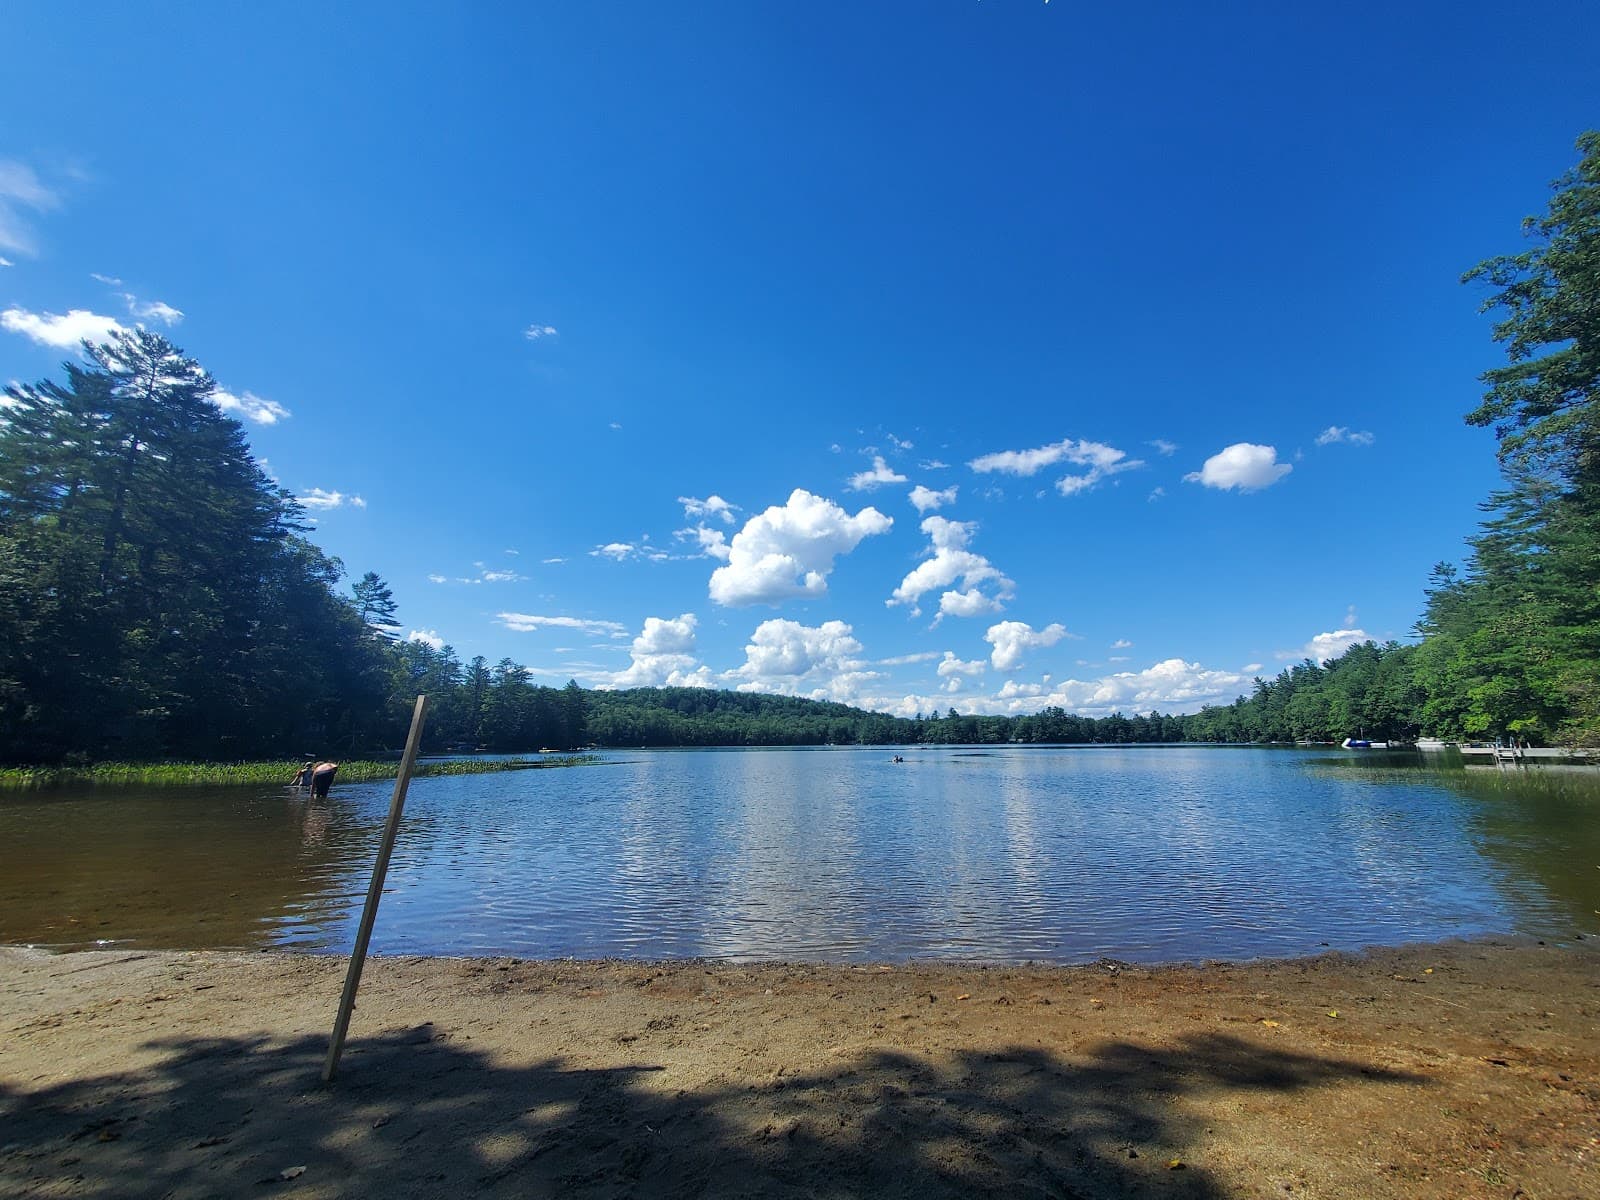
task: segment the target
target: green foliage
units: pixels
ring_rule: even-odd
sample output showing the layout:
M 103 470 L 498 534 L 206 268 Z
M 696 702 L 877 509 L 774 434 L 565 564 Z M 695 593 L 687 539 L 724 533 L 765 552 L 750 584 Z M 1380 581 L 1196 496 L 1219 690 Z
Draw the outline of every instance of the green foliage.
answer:
M 299 506 L 268 480 L 250 455 L 241 426 L 211 404 L 216 384 L 201 367 L 159 336 L 140 330 L 85 349 L 86 361 L 64 363 L 66 382 L 8 386 L 0 438 L 0 761 L 51 762 L 72 754 L 94 758 L 234 755 L 291 744 L 354 745 L 375 713 L 382 694 L 382 658 L 354 612 L 330 593 L 339 567 L 303 538 Z
M 1415 738 L 1421 729 L 1419 713 L 1423 698 L 1415 680 L 1416 647 L 1389 642 L 1381 646 L 1369 641 L 1349 647 L 1342 656 L 1321 665 L 1308 659 L 1283 671 L 1272 681 L 1257 679 L 1252 695 L 1225 706 L 1208 706 L 1181 721 L 1190 740 L 1234 743 L 1295 741 L 1325 743 L 1358 737 L 1389 741 Z
M 391 590 L 375 572 L 368 571 L 352 587 L 352 601 L 360 620 L 378 637 L 391 641 L 397 636 L 394 631 L 400 624 L 397 618 L 397 605 Z
M 1491 496 L 1464 575 L 1437 570 L 1420 630 L 1427 637 L 1418 655 L 1416 681 L 1426 697 L 1421 711 L 1424 728 L 1446 736 L 1515 737 L 1537 742 L 1600 744 L 1600 302 L 1600 133 L 1588 132 L 1578 139 L 1579 165 L 1557 182 L 1547 215 L 1524 222 L 1534 246 L 1523 253 L 1492 258 L 1469 272 L 1466 280 L 1486 280 L 1498 289 L 1483 306 L 1502 315 L 1493 336 L 1506 346 L 1509 363 L 1486 373 L 1484 402 L 1467 417 L 1469 423 L 1495 426 L 1507 487 Z
M 1600 296 L 1600 130 L 1579 136 L 1580 163 L 1553 185 L 1554 193 L 1545 216 L 1526 219 L 1523 231 L 1535 244 L 1523 253 L 1492 257 L 1465 274 L 1464 281 L 1485 280 L 1497 289 L 1482 308 L 1502 314 L 1492 336 L 1506 347 L 1509 364 L 1486 372 L 1484 402 L 1467 417 L 1471 424 L 1495 427 L 1503 462 L 1513 467 L 1533 465 L 1572 484 L 1596 482 L 1600 466 Z
M 102 763 L 81 767 L 0 767 L 0 790 L 39 789 L 75 785 L 114 786 L 287 785 L 302 765 L 298 762 L 265 761 L 233 763 Z M 543 769 L 594 764 L 599 759 L 592 755 L 569 755 L 532 760 L 496 760 L 466 759 L 417 764 L 414 778 L 483 774 L 529 769 Z M 394 778 L 398 772 L 398 761 L 341 761 L 336 782 L 361 783 Z

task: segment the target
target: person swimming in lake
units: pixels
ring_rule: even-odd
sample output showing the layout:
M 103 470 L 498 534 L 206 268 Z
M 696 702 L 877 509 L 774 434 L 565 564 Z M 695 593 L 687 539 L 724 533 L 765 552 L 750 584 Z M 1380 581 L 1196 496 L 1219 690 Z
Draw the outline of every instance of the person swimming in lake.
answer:
M 307 760 L 295 775 L 289 786 L 297 788 L 311 785 L 315 766 L 315 760 Z
M 337 762 L 318 762 L 312 769 L 311 779 L 312 793 L 314 797 L 323 798 L 327 796 L 335 774 L 339 766 Z

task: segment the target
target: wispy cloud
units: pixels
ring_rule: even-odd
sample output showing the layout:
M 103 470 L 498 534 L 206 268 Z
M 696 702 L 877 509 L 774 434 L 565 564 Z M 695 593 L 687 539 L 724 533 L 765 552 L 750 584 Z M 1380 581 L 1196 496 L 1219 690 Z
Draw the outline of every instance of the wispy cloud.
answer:
M 1375 435 L 1369 431 L 1354 431 L 1346 427 L 1330 426 L 1316 437 L 1315 442 L 1318 446 L 1342 443 L 1360 446 L 1370 446 L 1375 440 Z
M 618 622 L 579 618 L 563 615 L 550 616 L 508 612 L 502 612 L 497 615 L 498 621 L 507 628 L 517 632 L 531 632 L 547 628 L 569 629 L 616 638 L 627 637 L 627 628 Z
M 703 499 L 686 496 L 679 496 L 676 501 L 682 505 L 686 516 L 696 518 L 715 518 L 731 525 L 735 519 L 735 507 L 718 495 L 713 494 Z
M 1162 438 L 1157 438 L 1151 440 L 1148 444 L 1158 451 L 1157 452 L 1163 456 L 1171 456 L 1180 448 L 1178 444 Z
M 37 214 L 52 210 L 60 204 L 59 195 L 41 181 L 32 168 L 16 160 L 0 159 L 0 249 L 32 258 L 38 254 L 38 243 L 28 213 Z
M 248 390 L 238 395 L 219 388 L 212 394 L 211 401 L 222 411 L 257 424 L 269 426 L 289 418 L 292 413 L 279 402 L 259 397 Z
M 1071 438 L 1033 449 L 1000 451 L 981 456 L 968 462 L 969 468 L 978 473 L 999 473 L 1028 478 L 1046 467 L 1063 462 L 1089 468 L 1084 473 L 1064 476 L 1056 481 L 1056 489 L 1063 495 L 1073 495 L 1090 489 L 1109 476 L 1145 466 L 1142 461 L 1128 458 L 1125 451 L 1101 443 Z
M 559 336 L 557 329 L 552 325 L 536 323 L 527 327 L 524 334 L 526 339 L 533 341 Z
M 694 541 L 704 556 L 724 561 L 729 559 L 731 551 L 727 543 L 725 531 L 700 523 L 695 526 L 675 531 L 674 538 L 680 541 Z
M 144 302 L 131 293 L 122 293 L 122 297 L 127 305 L 130 313 L 137 320 L 157 320 L 169 327 L 182 321 L 185 314 L 180 310 L 161 301 Z
M 523 582 L 527 577 L 511 569 L 494 569 L 487 567 L 483 562 L 473 563 L 478 569 L 478 575 L 450 577 L 435 572 L 428 576 L 430 582 L 438 584 L 478 585 L 489 584 Z
M 892 666 L 907 665 L 940 659 L 940 651 L 927 651 L 896 656 L 877 660 L 876 666 Z
M 360 495 L 348 495 L 336 490 L 326 490 L 315 486 L 296 498 L 303 507 L 318 511 L 328 511 L 348 505 L 355 508 L 364 509 L 368 506 L 366 502 Z

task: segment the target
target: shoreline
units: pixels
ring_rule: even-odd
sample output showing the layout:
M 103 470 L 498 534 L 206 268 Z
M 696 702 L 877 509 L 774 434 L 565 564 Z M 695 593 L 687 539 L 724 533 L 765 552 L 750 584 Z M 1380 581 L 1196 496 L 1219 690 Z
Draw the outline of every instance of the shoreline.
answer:
M 1153 965 L 827 964 L 375 956 L 368 961 L 339 1077 L 329 1089 L 317 1082 L 347 957 L 286 951 L 0 950 L 0 1190 L 23 1196 L 231 1194 L 265 1182 L 303 1196 L 483 1194 L 996 1195 L 1030 1187 L 1045 1194 L 1415 1196 L 1581 1196 L 1600 1185 L 1600 941 L 1545 946 L 1532 939 L 1487 938 L 1299 958 Z

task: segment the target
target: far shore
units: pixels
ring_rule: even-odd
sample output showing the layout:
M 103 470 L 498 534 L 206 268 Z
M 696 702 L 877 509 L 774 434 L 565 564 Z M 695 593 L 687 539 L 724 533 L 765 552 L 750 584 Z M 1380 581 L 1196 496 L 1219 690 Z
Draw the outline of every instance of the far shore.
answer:
M 1600 1194 L 1600 946 L 1491 939 L 1256 963 L 1142 967 L 1108 961 L 1083 967 L 863 966 L 376 957 L 369 961 L 339 1078 L 328 1088 L 318 1081 L 346 959 L 300 954 L 108 950 L 62 954 L 0 946 L 0 1192 L 17 1196 L 291 1194 L 297 1197 L 478 1195 L 1061 1196 L 1579 1197 Z
M 168 762 L 150 763 L 106 762 L 80 766 L 60 765 L 0 767 L 0 791 L 80 785 L 99 786 L 167 786 L 288 785 L 298 772 L 303 759 L 218 762 Z M 441 758 L 419 761 L 414 773 L 417 778 L 451 775 L 464 775 L 588 765 L 598 761 L 597 756 L 580 751 L 564 752 L 545 751 L 501 758 Z M 359 783 L 396 778 L 400 760 L 341 760 L 335 784 Z

